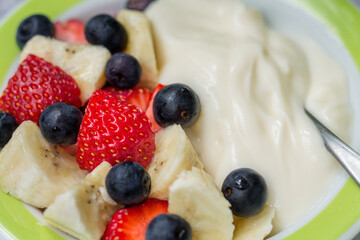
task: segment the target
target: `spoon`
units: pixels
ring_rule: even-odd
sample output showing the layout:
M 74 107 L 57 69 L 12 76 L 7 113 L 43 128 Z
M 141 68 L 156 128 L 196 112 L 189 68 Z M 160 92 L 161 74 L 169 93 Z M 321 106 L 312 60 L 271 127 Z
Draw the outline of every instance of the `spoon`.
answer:
M 318 120 L 305 108 L 305 111 L 309 118 L 314 122 L 320 133 L 323 139 L 325 145 L 328 151 L 335 157 L 356 183 L 360 186 L 360 155 L 348 145 L 341 140 Z

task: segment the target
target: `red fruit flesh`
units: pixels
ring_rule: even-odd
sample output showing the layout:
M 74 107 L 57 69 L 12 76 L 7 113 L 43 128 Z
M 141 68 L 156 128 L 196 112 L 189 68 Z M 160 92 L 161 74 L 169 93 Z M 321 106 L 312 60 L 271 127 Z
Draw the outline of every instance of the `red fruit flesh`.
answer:
M 64 41 L 75 44 L 78 44 L 87 43 L 84 32 L 84 23 L 81 21 L 77 19 L 70 19 L 64 22 L 60 22 L 58 21 L 54 23 L 55 29 L 55 38 L 59 40 Z
M 122 90 L 115 87 L 105 87 L 104 90 L 112 93 L 118 97 L 134 105 L 135 105 L 145 112 L 149 104 L 149 103 L 151 96 L 151 91 L 145 88 L 135 88 L 126 90 Z
M 102 240 L 145 240 L 145 235 L 148 224 L 158 215 L 168 212 L 168 202 L 166 201 L 155 199 L 147 199 L 145 202 L 139 205 L 121 209 L 114 214 L 111 221 L 110 221 L 102 238 Z
M 143 111 L 134 105 L 120 99 L 107 91 L 97 89 L 91 97 L 87 106 L 83 120 L 80 127 L 78 138 L 76 159 L 81 169 L 85 169 L 91 171 L 102 162 L 106 161 L 113 165 L 125 161 L 135 161 L 145 167 L 150 163 L 154 155 L 155 147 L 155 135 L 151 130 L 151 123 Z
M 10 80 L 0 99 L 0 106 L 2 110 L 12 115 L 17 120 L 19 124 L 26 120 L 30 120 L 37 123 L 41 113 L 46 107 L 56 102 L 65 102 L 73 105 L 76 107 L 81 107 L 81 101 L 79 97 L 80 91 L 76 83 L 73 78 L 58 67 L 53 65 L 41 58 L 30 54 L 20 65 L 16 73 Z
M 155 96 L 165 85 L 159 84 L 158 84 L 154 90 L 151 96 L 151 98 L 148 106 L 146 112 L 145 112 L 149 119 L 152 125 L 152 127 L 151 128 L 154 133 L 156 133 L 162 129 L 162 127 L 157 124 L 154 118 L 153 113 L 153 103 Z

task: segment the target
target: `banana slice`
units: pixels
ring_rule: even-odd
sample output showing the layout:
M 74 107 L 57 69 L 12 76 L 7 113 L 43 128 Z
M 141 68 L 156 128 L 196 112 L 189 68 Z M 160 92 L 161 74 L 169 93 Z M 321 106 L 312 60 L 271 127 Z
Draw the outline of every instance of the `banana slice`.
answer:
M 30 121 L 24 121 L 16 130 L 8 143 L 0 153 L 0 188 L 3 192 L 8 193 L 26 203 L 38 208 L 45 208 L 53 201 L 57 195 L 66 191 L 81 181 L 82 178 L 86 175 L 85 171 L 80 170 L 76 162 L 75 157 L 69 155 L 61 148 L 49 143 L 42 135 L 37 125 Z
M 51 225 L 73 236 L 82 240 L 87 240 L 100 239 L 105 230 L 107 224 L 111 219 L 112 216 L 121 206 L 114 202 L 107 193 L 105 186 L 105 178 L 112 166 L 107 162 L 103 162 L 89 174 L 85 177 L 83 181 L 68 191 L 56 197 L 55 201 L 48 207 L 44 213 L 44 219 Z
M 143 13 L 139 11 L 125 9 L 120 11 L 117 17 L 117 20 L 122 23 L 126 30 L 128 35 L 128 43 L 125 52 L 135 57 L 139 62 L 142 68 L 142 76 L 138 85 L 139 86 L 148 88 L 152 90 L 155 88 L 158 83 L 158 71 L 155 53 L 154 48 L 151 25 L 149 20 L 147 16 Z
M 196 152 L 184 131 L 180 125 L 173 125 L 159 131 L 155 139 L 157 148 L 153 160 L 149 166 L 148 171 L 151 177 L 152 181 L 151 198 L 168 199 L 170 185 L 174 182 L 177 176 L 184 170 L 189 170 L 194 166 L 199 168 L 203 168 L 203 165 Z
M 38 35 L 29 40 L 20 54 L 20 61 L 22 61 L 26 58 L 28 54 L 33 54 L 46 60 L 59 67 L 74 78 L 81 91 L 80 97 L 84 105 L 94 91 L 104 86 L 106 81 L 105 74 L 105 66 L 111 55 L 107 49 L 101 46 L 97 46 L 86 44 L 71 44 L 53 39 Z
M 275 208 L 266 205 L 263 210 L 253 217 L 247 218 L 234 217 L 234 222 L 235 228 L 233 240 L 244 240 L 242 239 L 251 240 L 263 240 L 271 232 L 272 228 L 272 220 L 275 215 Z
M 185 170 L 180 174 L 175 182 L 170 186 L 169 205 L 169 212 L 180 215 L 186 220 L 188 221 L 192 228 L 193 236 L 193 240 L 232 240 L 234 228 L 233 221 L 233 217 L 230 208 L 230 204 L 223 196 L 216 186 L 213 179 L 204 171 L 195 167 L 194 167 L 189 171 Z

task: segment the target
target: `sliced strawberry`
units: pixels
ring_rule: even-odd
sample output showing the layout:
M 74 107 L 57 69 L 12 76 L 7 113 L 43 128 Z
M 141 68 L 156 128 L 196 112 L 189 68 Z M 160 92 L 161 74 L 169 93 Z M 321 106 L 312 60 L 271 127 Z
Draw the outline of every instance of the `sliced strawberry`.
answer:
M 121 209 L 114 214 L 111 221 L 110 221 L 102 238 L 102 240 L 113 240 L 117 239 L 126 240 L 145 240 L 146 229 L 148 225 L 157 215 L 169 212 L 168 211 L 168 202 L 163 200 L 153 199 L 147 199 L 145 202 L 139 205 Z
M 59 40 L 64 41 L 75 44 L 87 43 L 84 32 L 84 23 L 81 21 L 77 19 L 70 19 L 64 22 L 60 22 L 58 21 L 54 23 L 55 29 L 55 38 Z
M 135 161 L 145 167 L 150 163 L 154 155 L 155 147 L 155 135 L 151 130 L 151 123 L 143 111 L 134 105 L 120 99 L 107 91 L 101 90 L 96 90 L 90 99 L 85 112 L 78 136 L 76 159 L 81 169 L 85 169 L 91 171 L 102 162 L 106 161 L 113 165 L 125 161 Z
M 154 133 L 156 133 L 162 129 L 162 127 L 157 124 L 154 118 L 153 113 L 153 104 L 154 98 L 157 93 L 158 92 L 166 85 L 158 84 L 154 90 L 151 96 L 151 98 L 148 106 L 145 112 L 149 119 L 152 125 L 152 127 L 151 128 Z
M 132 104 L 137 106 L 145 112 L 149 104 L 149 103 L 151 96 L 151 91 L 145 88 L 135 88 L 126 90 L 122 90 L 115 87 L 107 87 L 103 89 L 114 94 L 124 100 Z
M 79 97 L 80 91 L 76 83 L 73 78 L 58 67 L 53 65 L 41 58 L 30 54 L 20 65 L 16 73 L 10 80 L 0 99 L 0 108 L 4 111 L 12 115 L 17 120 L 19 124 L 26 120 L 30 120 L 37 123 L 41 113 L 46 107 L 56 102 L 65 102 L 73 105 L 79 108 L 81 105 L 81 101 Z

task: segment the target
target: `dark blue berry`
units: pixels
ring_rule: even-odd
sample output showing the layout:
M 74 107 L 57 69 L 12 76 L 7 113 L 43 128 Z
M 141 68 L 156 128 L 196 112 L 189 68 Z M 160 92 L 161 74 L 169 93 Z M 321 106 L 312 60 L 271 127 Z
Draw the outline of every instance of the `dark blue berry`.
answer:
M 127 3 L 127 8 L 129 9 L 141 11 L 145 10 L 147 8 L 149 4 L 153 2 L 155 0 L 129 0 Z
M 33 36 L 38 35 L 53 37 L 55 33 L 55 29 L 52 23 L 49 19 L 49 18 L 43 15 L 37 14 L 38 15 L 34 15 L 30 16 L 22 21 L 18 27 L 16 35 L 16 40 L 18 45 L 21 50 L 29 39 L 30 40 Z
M 179 124 L 185 127 L 192 125 L 197 119 L 199 115 L 200 111 L 200 102 L 199 98 L 195 92 L 188 86 L 183 84 L 171 84 L 161 89 L 156 95 L 154 99 L 153 106 L 153 112 L 155 121 L 162 127 L 166 127 L 173 124 Z
M 125 205 L 134 205 L 142 202 L 149 196 L 151 188 L 151 180 L 150 176 L 144 168 L 139 163 L 135 162 L 121 162 L 112 167 L 106 177 L 105 182 L 107 191 L 110 197 L 115 201 L 120 204 Z
M 63 146 L 71 145 L 76 143 L 81 123 L 83 116 L 82 112 L 74 106 L 63 102 L 59 102 L 51 105 L 44 109 L 40 116 L 39 123 L 40 129 L 43 136 L 51 143 Z
M 253 216 L 259 212 L 263 208 L 265 203 L 267 199 L 267 187 L 266 183 L 264 179 L 260 174 L 253 170 L 248 168 L 242 168 L 232 171 L 226 178 L 222 186 L 222 192 L 231 205 L 231 209 L 234 215 L 241 217 L 249 217 Z
M 171 240 L 192 240 L 192 231 L 190 226 L 188 222 L 181 217 L 177 215 L 171 214 L 160 214 L 153 219 L 149 224 L 146 231 L 146 240 L 158 240 L 162 239 Z
M 7 113 L 0 111 L 0 148 L 3 148 L 8 142 L 11 138 L 13 133 L 16 129 L 18 127 L 18 123 L 15 119 L 14 117 Z
M 137 59 L 130 55 L 125 53 L 115 53 L 109 60 L 106 65 L 105 70 L 105 75 L 108 83 L 121 89 L 130 89 L 134 87 L 139 81 L 142 73 L 141 67 Z
M 119 52 L 126 48 L 127 40 L 127 34 L 125 29 L 116 19 L 109 15 L 105 14 L 101 14 L 93 17 L 88 21 L 85 27 L 85 36 L 88 42 L 95 45 L 102 45 L 108 49 L 112 53 Z

